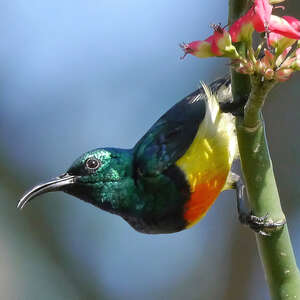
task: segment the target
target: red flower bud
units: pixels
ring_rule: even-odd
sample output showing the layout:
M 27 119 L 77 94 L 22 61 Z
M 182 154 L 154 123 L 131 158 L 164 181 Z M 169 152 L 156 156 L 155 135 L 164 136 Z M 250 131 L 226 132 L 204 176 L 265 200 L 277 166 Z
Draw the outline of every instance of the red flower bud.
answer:
M 279 70 L 275 72 L 275 79 L 278 81 L 282 82 L 286 81 L 290 78 L 294 71 L 293 69 L 289 68 L 287 69 L 279 69 Z

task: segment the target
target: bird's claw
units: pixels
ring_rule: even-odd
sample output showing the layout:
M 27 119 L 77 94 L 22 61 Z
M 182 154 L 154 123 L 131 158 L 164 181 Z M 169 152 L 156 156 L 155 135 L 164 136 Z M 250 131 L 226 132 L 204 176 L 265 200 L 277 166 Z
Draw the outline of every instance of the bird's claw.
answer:
M 237 117 L 238 116 L 243 117 L 244 113 L 244 107 L 247 101 L 248 97 L 241 97 L 235 101 L 232 99 L 219 103 L 220 108 L 222 112 L 226 113 L 230 113 L 235 116 Z
M 250 213 L 243 213 L 239 214 L 239 219 L 241 223 L 248 226 L 253 230 L 259 234 L 265 236 L 271 236 L 272 233 L 282 229 L 286 222 L 284 219 L 274 221 L 271 219 L 269 214 L 264 215 L 266 216 L 259 217 L 253 214 L 252 210 Z
M 279 230 L 281 230 L 286 223 L 285 219 L 281 219 L 276 221 L 273 220 L 268 213 L 264 216 L 260 217 L 254 215 L 253 211 L 248 212 L 248 211 L 244 206 L 244 193 L 245 187 L 241 179 L 238 176 L 234 185 L 237 195 L 237 207 L 239 219 L 240 223 L 250 227 L 253 230 L 259 234 L 265 236 L 271 236 L 271 234 Z

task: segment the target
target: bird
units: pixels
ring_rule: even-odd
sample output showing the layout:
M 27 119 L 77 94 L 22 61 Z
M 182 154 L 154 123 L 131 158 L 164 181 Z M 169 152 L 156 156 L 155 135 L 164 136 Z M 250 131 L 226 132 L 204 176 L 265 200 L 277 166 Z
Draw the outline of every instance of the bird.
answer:
M 50 181 L 36 186 L 23 195 L 18 204 L 18 208 L 22 208 L 35 197 L 48 192 L 61 191 L 74 196 L 103 210 L 120 216 L 136 230 L 143 233 L 154 234 L 174 233 L 192 227 L 205 215 L 222 191 L 235 188 L 238 177 L 232 170 L 232 164 L 238 155 L 237 140 L 235 130 L 235 115 L 221 111 L 220 103 L 225 103 L 232 100 L 230 76 L 226 76 L 216 80 L 209 85 L 203 83 L 192 93 L 180 101 L 159 118 L 143 137 L 130 149 L 106 148 L 100 148 L 86 152 L 76 159 L 66 173 Z

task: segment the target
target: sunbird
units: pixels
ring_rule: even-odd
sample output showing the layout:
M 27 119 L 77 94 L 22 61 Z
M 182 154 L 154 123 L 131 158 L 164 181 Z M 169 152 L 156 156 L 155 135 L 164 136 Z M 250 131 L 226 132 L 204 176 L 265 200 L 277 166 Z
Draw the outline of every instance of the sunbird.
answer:
M 132 149 L 100 148 L 82 154 L 71 166 L 66 173 L 46 183 L 35 186 L 22 197 L 18 204 L 18 208 L 23 208 L 28 202 L 37 196 L 48 192 L 62 191 L 90 203 L 99 208 L 122 217 L 126 221 L 136 230 L 143 233 L 156 234 L 177 232 L 190 227 L 197 223 L 207 212 L 222 191 L 229 189 L 237 188 L 238 176 L 231 172 L 231 166 L 238 153 L 233 114 L 222 112 L 219 103 L 230 102 L 232 97 L 230 80 L 228 76 L 210 83 L 209 87 L 204 84 L 195 91 L 176 104 L 161 117 L 137 143 Z M 242 212 L 238 203 L 240 221 L 247 224 L 256 231 L 260 232 L 264 223 L 264 218 L 259 218 Z

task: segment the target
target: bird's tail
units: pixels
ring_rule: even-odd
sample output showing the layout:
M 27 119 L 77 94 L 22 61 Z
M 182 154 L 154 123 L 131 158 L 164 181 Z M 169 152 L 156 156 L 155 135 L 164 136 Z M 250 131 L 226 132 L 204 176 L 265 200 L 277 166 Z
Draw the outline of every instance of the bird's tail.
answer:
M 210 89 L 213 95 L 214 94 L 216 97 L 216 101 L 217 99 L 218 103 L 228 102 L 232 102 L 231 80 L 231 78 L 229 74 L 227 74 L 227 75 L 212 82 L 209 86 Z

